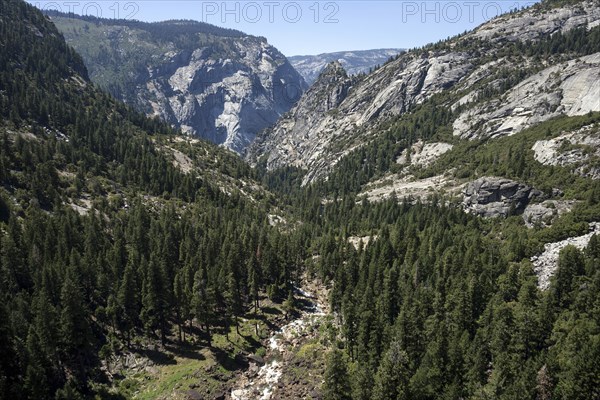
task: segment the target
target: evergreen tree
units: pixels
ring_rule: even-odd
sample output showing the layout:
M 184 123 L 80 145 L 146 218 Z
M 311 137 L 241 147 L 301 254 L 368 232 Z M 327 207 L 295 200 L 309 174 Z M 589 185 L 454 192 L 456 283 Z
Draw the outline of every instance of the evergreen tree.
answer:
M 118 290 L 117 299 L 118 314 L 117 315 L 118 324 L 119 328 L 126 338 L 129 347 L 131 344 L 132 330 L 137 326 L 139 318 L 140 312 L 139 287 L 138 289 L 137 279 L 132 262 L 129 262 L 126 267 Z
M 155 335 L 158 329 L 160 339 L 163 344 L 166 342 L 166 336 L 168 332 L 168 313 L 167 302 L 165 298 L 164 288 L 166 284 L 163 272 L 154 256 L 146 265 L 146 270 L 142 290 L 142 307 L 140 317 L 147 332 Z
M 386 352 L 383 357 L 375 378 L 375 382 L 372 397 L 373 400 L 403 400 L 411 398 L 409 388 L 410 372 L 408 356 L 402 349 L 399 341 L 393 341 Z
M 570 294 L 575 277 L 584 273 L 585 264 L 582 253 L 575 246 L 566 246 L 559 254 L 558 266 L 552 290 L 556 303 L 561 306 L 566 306 L 570 301 Z
M 324 375 L 323 392 L 324 400 L 351 400 L 351 392 L 346 360 L 344 359 L 343 352 L 337 349 L 333 349 L 327 357 L 327 367 Z
M 88 319 L 88 311 L 84 299 L 83 292 L 77 278 L 72 266 L 70 266 L 67 271 L 60 295 L 61 304 L 59 338 L 60 347 L 62 351 L 62 357 L 70 368 L 72 373 L 83 383 L 86 379 L 87 366 L 93 362 L 93 344 L 94 340 Z
M 283 307 L 287 317 L 289 318 L 296 310 L 296 300 L 292 290 L 290 290 L 289 289 L 287 298 L 283 304 Z
M 204 326 L 205 331 L 208 344 L 209 347 L 212 346 L 211 326 L 213 325 L 215 318 L 216 299 L 212 288 L 208 283 L 202 268 L 195 273 L 194 279 L 192 303 L 194 312 L 199 323 Z

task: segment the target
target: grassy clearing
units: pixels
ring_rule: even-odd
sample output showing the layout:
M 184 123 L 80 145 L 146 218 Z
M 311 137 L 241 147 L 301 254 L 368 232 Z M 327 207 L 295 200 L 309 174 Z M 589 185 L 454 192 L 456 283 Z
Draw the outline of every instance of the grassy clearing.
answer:
M 225 331 L 213 334 L 212 348 L 206 347 L 204 342 L 196 343 L 196 338 L 192 338 L 191 342 L 184 345 L 170 346 L 161 352 L 160 357 L 152 357 L 154 363 L 143 371 L 124 371 L 124 378 L 116 385 L 120 395 L 126 398 L 145 400 L 160 399 L 184 399 L 191 390 L 203 397 L 211 398 L 227 391 L 232 380 L 236 378 L 238 372 L 248 367 L 244 356 L 252 354 L 262 356 L 267 352 L 261 343 L 275 327 L 274 323 L 283 313 L 279 305 L 265 301 L 264 308 L 258 316 L 251 314 L 239 319 L 239 335 L 234 325 L 230 325 L 228 336 Z
M 212 393 L 220 389 L 220 382 L 205 372 L 211 369 L 217 362 L 208 350 L 200 353 L 207 358 L 205 359 L 176 358 L 176 364 L 158 367 L 158 372 L 155 376 L 148 375 L 142 376 L 143 380 L 134 396 L 135 399 L 147 400 L 161 398 L 183 398 L 182 393 L 188 390 L 194 389 L 201 386 L 204 393 L 208 392 Z

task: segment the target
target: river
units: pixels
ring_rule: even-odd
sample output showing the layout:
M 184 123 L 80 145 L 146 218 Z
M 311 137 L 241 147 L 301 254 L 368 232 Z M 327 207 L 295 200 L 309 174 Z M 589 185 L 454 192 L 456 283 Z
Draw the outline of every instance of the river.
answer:
M 233 389 L 230 394 L 232 400 L 270 400 L 274 390 L 277 386 L 284 369 L 284 353 L 294 347 L 294 340 L 313 328 L 326 314 L 324 306 L 313 293 L 297 288 L 295 294 L 297 299 L 305 305 L 298 318 L 285 325 L 269 337 L 266 361 L 259 369 L 257 373 L 246 376 L 240 382 L 237 388 Z

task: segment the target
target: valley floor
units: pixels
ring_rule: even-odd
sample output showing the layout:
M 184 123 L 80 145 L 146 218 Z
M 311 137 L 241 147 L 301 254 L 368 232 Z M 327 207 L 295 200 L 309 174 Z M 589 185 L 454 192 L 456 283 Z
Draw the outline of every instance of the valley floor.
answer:
M 304 279 L 294 292 L 296 310 L 288 316 L 283 305 L 263 298 L 258 315 L 248 314 L 239 319 L 239 336 L 233 325 L 228 336 L 223 332 L 214 335 L 211 348 L 194 336 L 188 336 L 186 342 L 162 346 L 139 344 L 140 350 L 115 357 L 107 366 L 114 378 L 120 394 L 128 398 L 139 399 L 227 399 L 235 400 L 304 399 L 321 398 L 320 389 L 325 368 L 325 355 L 329 345 L 333 324 L 328 308 L 327 289 L 320 283 Z

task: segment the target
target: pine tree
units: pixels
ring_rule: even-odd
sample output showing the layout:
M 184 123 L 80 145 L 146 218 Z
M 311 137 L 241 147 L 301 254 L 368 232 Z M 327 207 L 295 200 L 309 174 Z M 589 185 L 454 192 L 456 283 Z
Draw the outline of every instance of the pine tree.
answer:
M 165 296 L 164 288 L 167 284 L 163 275 L 163 271 L 155 257 L 152 257 L 148 263 L 143 285 L 142 294 L 142 308 L 140 316 L 146 330 L 155 335 L 157 329 L 159 332 L 159 336 L 163 345 L 166 341 L 166 337 L 168 330 L 168 305 Z
M 84 299 L 84 295 L 72 266 L 68 268 L 61 292 L 60 334 L 59 341 L 62 352 L 62 357 L 77 377 L 84 381 L 87 374 L 87 366 L 93 361 L 93 338 L 88 318 L 88 311 Z
M 252 298 L 252 303 L 254 307 L 254 313 L 257 314 L 259 307 L 259 294 L 260 280 L 258 266 L 258 262 L 255 251 L 253 252 L 249 259 L 247 264 L 249 285 L 251 298 Z
M 555 278 L 552 290 L 557 305 L 564 306 L 568 305 L 570 301 L 570 294 L 575 277 L 584 273 L 585 263 L 582 252 L 572 245 L 570 245 L 562 249 L 559 255 L 558 269 L 555 275 Z
M 296 300 L 295 298 L 292 290 L 288 290 L 288 295 L 286 300 L 283 304 L 283 308 L 288 318 L 296 311 Z
M 0 301 L 0 398 L 6 399 L 17 398 L 20 392 L 18 360 L 15 348 L 14 337 L 11 331 L 10 320 L 5 301 Z
M 409 360 L 406 352 L 402 350 L 400 343 L 395 339 L 386 352 L 383 357 L 375 378 L 375 383 L 372 396 L 372 400 L 403 400 L 410 399 L 409 382 L 410 377 Z
M 174 285 L 174 295 L 180 343 L 185 341 L 185 333 L 184 326 L 186 321 L 190 318 L 191 310 L 191 302 L 192 292 L 189 287 L 187 280 L 188 273 L 187 268 L 179 270 L 176 274 Z
M 350 384 L 346 362 L 343 355 L 343 352 L 336 348 L 331 351 L 327 358 L 327 365 L 324 377 L 323 392 L 324 400 L 351 400 L 351 393 Z
M 216 300 L 213 289 L 208 283 L 203 269 L 201 267 L 196 273 L 194 277 L 193 295 L 192 300 L 192 305 L 196 318 L 200 324 L 204 326 L 209 348 L 212 344 L 211 327 L 214 322 L 215 316 Z
M 117 304 L 118 310 L 117 319 L 119 328 L 126 338 L 128 347 L 131 345 L 131 338 L 132 330 L 137 326 L 139 318 L 140 312 L 139 288 L 136 275 L 132 264 L 131 262 L 126 265 L 121 284 L 118 290 L 117 299 Z
M 230 271 L 227 276 L 227 284 L 225 293 L 225 297 L 228 311 L 228 314 L 233 317 L 236 330 L 236 332 L 239 336 L 239 323 L 238 318 L 242 311 L 242 300 L 240 294 L 239 286 L 239 282 L 237 277 L 234 271 Z
M 49 394 L 51 387 L 46 369 L 46 365 L 47 361 L 40 347 L 39 339 L 32 326 L 28 334 L 26 343 L 27 357 L 28 361 L 25 373 L 24 385 L 23 389 L 29 399 L 44 399 L 49 398 Z

